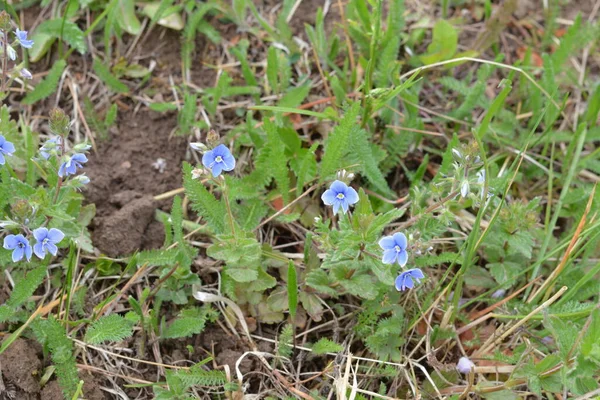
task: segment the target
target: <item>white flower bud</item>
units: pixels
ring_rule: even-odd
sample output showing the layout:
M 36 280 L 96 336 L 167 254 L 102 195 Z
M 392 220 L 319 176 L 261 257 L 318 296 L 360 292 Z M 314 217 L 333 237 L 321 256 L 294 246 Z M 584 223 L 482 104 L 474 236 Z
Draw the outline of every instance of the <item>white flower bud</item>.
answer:
M 474 364 L 469 358 L 465 357 L 461 357 L 458 362 L 456 368 L 459 372 L 463 374 L 467 374 L 471 372 L 471 371 L 475 366 Z
M 193 142 L 189 144 L 191 148 L 202 153 L 207 151 L 208 149 L 206 145 L 200 142 Z
M 196 168 L 192 170 L 192 179 L 198 179 L 207 172 L 204 169 L 200 168 Z
M 465 180 L 462 184 L 460 192 L 462 197 L 465 198 L 469 193 L 470 188 L 469 183 L 469 182 Z

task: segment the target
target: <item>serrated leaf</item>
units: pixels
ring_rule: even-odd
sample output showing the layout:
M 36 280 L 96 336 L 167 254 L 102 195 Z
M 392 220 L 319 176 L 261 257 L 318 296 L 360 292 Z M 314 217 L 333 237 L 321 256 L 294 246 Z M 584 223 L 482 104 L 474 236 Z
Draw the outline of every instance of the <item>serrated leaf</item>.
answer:
M 45 33 L 41 33 L 36 31 L 31 38 L 34 42 L 33 47 L 28 51 L 29 56 L 29 60 L 34 63 L 40 60 L 47 52 L 51 48 L 52 44 L 56 41 L 56 37 L 50 34 Z
M 161 338 L 172 338 L 191 337 L 192 335 L 201 333 L 204 329 L 206 322 L 206 312 L 201 308 L 194 307 L 189 309 L 182 310 L 177 317 L 164 331 Z
M 321 179 L 323 180 L 334 174 L 338 170 L 347 165 L 343 158 L 347 152 L 350 138 L 356 134 L 360 127 L 357 123 L 360 107 L 359 102 L 354 102 L 351 107 L 347 109 L 342 119 L 329 136 L 326 141 L 324 154 L 321 163 Z
M 23 104 L 30 105 L 48 97 L 55 92 L 63 72 L 67 65 L 65 60 L 60 60 L 54 63 L 54 64 L 44 79 L 39 83 L 36 86 L 32 92 L 28 93 L 22 101 Z
M 129 90 L 129 88 L 111 73 L 109 67 L 102 63 L 99 58 L 96 58 L 93 63 L 93 68 L 95 72 L 102 81 L 112 90 L 118 93 L 127 93 Z
M 343 351 L 344 347 L 324 337 L 312 345 L 312 353 L 316 355 L 320 355 L 328 353 L 335 353 Z
M 192 179 L 192 167 L 189 163 L 185 162 L 183 167 L 184 175 L 183 177 L 185 190 L 188 197 L 191 201 L 192 208 L 201 216 L 206 219 L 211 229 L 217 233 L 221 233 L 225 231 L 225 218 L 226 212 L 224 203 L 217 200 L 204 186 L 200 181 Z
M 132 335 L 133 324 L 128 320 L 117 314 L 113 314 L 101 317 L 90 325 L 87 330 L 85 337 L 86 342 L 94 344 L 99 344 L 106 341 L 120 341 Z

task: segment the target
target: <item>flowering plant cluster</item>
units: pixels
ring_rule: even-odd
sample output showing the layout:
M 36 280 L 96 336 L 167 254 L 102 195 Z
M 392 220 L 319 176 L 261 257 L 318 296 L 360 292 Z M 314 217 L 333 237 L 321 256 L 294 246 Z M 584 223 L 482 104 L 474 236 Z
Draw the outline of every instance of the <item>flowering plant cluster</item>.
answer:
M 17 58 L 17 51 L 14 49 L 18 46 L 24 49 L 32 49 L 34 41 L 28 38 L 28 32 L 19 29 L 18 27 L 12 32 L 13 28 L 11 19 L 9 15 L 5 10 L 0 13 L 0 53 L 5 60 L 5 66 L 8 59 L 15 62 Z M 10 79 L 11 83 L 17 76 L 27 79 L 32 79 L 32 74 L 22 63 L 14 66 L 11 72 L 3 70 L 2 77 L 1 89 L 3 96 L 6 96 L 6 88 L 11 84 L 6 80 Z M 14 36 L 14 40 L 10 41 L 11 32 Z
M 62 243 L 66 235 L 57 223 L 64 225 L 65 221 L 55 221 L 53 217 L 54 213 L 52 209 L 65 203 L 68 198 L 61 194 L 64 190 L 79 189 L 90 180 L 84 175 L 75 175 L 88 160 L 84 153 L 91 147 L 86 144 L 78 144 L 67 150 L 67 138 L 70 128 L 70 120 L 61 109 L 53 109 L 50 116 L 50 129 L 57 135 L 47 140 L 39 149 L 39 157 L 32 160 L 39 165 L 45 165 L 50 173 L 56 177 L 48 176 L 48 180 L 55 186 L 49 189 L 50 196 L 39 198 L 34 197 L 27 199 L 17 192 L 12 195 L 16 198 L 11 207 L 12 215 L 3 216 L 1 225 L 8 234 L 3 238 L 3 248 L 11 252 L 11 262 L 18 262 L 24 259 L 30 262 L 34 253 L 39 259 L 45 259 L 48 253 L 55 257 L 58 252 L 58 245 Z M 9 176 L 14 175 L 11 165 L 7 164 L 7 157 L 12 157 L 16 151 L 15 144 L 0 134 L 0 164 L 5 170 L 2 175 L 3 184 L 8 188 L 12 187 Z M 44 205 L 42 199 L 52 199 L 52 203 Z M 39 209 L 48 210 L 45 216 L 38 213 Z M 24 34 L 19 38 L 27 43 Z
M 325 205 L 332 206 L 335 214 L 338 214 L 340 207 L 344 215 L 349 211 L 349 206 L 355 204 L 360 200 L 357 191 L 340 180 L 335 180 L 323 194 L 322 199 Z M 400 232 L 397 232 L 392 235 L 383 237 L 378 244 L 383 251 L 382 260 L 383 264 L 392 264 L 397 263 L 401 268 L 405 267 L 408 261 L 408 241 L 406 235 Z M 401 272 L 395 280 L 395 286 L 398 291 L 403 291 L 413 288 L 415 282 L 417 283 L 425 277 L 422 271 L 418 267 Z M 345 172 L 341 172 L 340 176 L 344 176 Z

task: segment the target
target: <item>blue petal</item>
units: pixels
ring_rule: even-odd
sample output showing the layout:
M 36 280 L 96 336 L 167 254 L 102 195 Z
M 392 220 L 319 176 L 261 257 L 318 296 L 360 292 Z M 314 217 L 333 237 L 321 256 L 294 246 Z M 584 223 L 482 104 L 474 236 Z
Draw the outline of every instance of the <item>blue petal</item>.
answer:
M 213 177 L 218 177 L 221 173 L 224 166 L 223 167 L 223 163 L 215 163 L 212 168 L 211 171 L 213 175 Z
M 37 242 L 33 247 L 33 250 L 37 257 L 41 259 L 44 259 L 46 253 L 41 242 Z
M 340 200 L 340 201 L 343 211 L 343 213 L 346 214 L 348 210 L 349 206 L 348 201 L 345 199 L 344 199 Z
M 410 276 L 416 279 L 422 279 L 425 277 L 423 273 L 420 269 L 416 268 L 405 271 L 408 274 L 410 274 Z
M 406 251 L 402 250 L 404 251 L 399 252 L 398 255 L 397 259 L 398 263 L 401 267 L 404 267 L 407 263 L 408 259 L 408 255 Z
M 36 240 L 41 242 L 42 241 L 47 237 L 48 237 L 48 229 L 44 227 L 39 227 L 41 228 L 38 228 L 33 231 L 33 235 Z
M 66 172 L 66 162 L 63 162 L 60 166 L 58 172 L 58 176 L 60 177 L 64 177 Z
M 212 164 L 214 163 L 215 155 L 214 155 L 212 150 L 208 151 L 203 154 L 202 161 L 203 166 L 208 169 L 212 169 Z
M 214 156 L 220 156 L 223 158 L 228 155 L 231 155 L 231 153 L 229 149 L 223 144 L 221 144 L 219 145 L 213 149 Z
M 348 188 L 346 184 L 338 180 L 336 180 L 331 184 L 330 188 L 336 195 L 340 193 L 345 193 Z
M 56 256 L 58 249 L 56 245 L 50 242 L 48 243 L 47 243 L 45 247 L 52 255 Z
M 357 192 L 354 188 L 350 187 L 349 186 L 346 190 L 345 194 L 345 198 L 348 202 L 350 204 L 354 204 L 358 202 L 359 200 L 359 196 Z
M 337 200 L 336 195 L 333 190 L 329 189 L 322 194 L 321 198 L 325 205 L 333 205 L 336 201 Z
M 403 273 L 396 278 L 395 282 L 395 286 L 396 290 L 400 291 L 404 291 L 406 288 L 406 275 Z
M 229 153 L 222 157 L 223 159 L 224 168 L 222 168 L 226 171 L 230 171 L 234 169 L 236 164 L 236 161 L 234 157 L 231 153 Z
M 30 261 L 32 256 L 32 248 L 28 243 L 25 248 L 25 252 L 27 260 Z
M 1 151 L 0 153 L 0 165 L 4 165 L 5 163 L 5 158 L 3 154 L 2 153 Z
M 1 148 L 3 144 L 6 140 L 4 136 L 2 135 L 0 135 L 0 146 Z
M 386 236 L 381 239 L 380 239 L 379 243 L 378 243 L 381 248 L 385 250 L 392 249 L 393 249 L 396 244 L 395 240 L 394 240 L 393 236 Z
M 82 164 L 87 162 L 88 160 L 85 154 L 79 153 L 77 153 L 72 156 L 71 160 Z
M 1 146 L 3 150 L 7 153 L 13 153 L 15 152 L 15 148 L 12 142 L 6 141 Z
M 403 250 L 405 250 L 407 247 L 407 239 L 404 233 L 398 232 L 393 235 L 393 236 L 395 243 Z
M 334 201 L 333 204 L 333 208 L 334 214 L 337 214 L 339 210 L 340 206 L 340 202 L 338 201 Z
M 12 261 L 15 262 L 16 262 L 22 259 L 24 255 L 24 248 L 18 247 L 14 249 L 14 250 L 12 253 Z
M 406 288 L 410 289 L 414 288 L 414 284 L 413 280 L 409 275 L 405 275 L 404 286 Z
M 385 250 L 383 255 L 382 262 L 385 264 L 391 264 L 395 262 L 396 261 L 397 253 L 394 249 L 389 249 Z
M 50 241 L 54 243 L 58 243 L 62 241 L 64 237 L 65 236 L 63 232 L 58 229 L 54 228 L 53 228 L 51 229 L 50 229 L 47 236 L 50 240 Z
M 19 241 L 18 241 L 16 236 L 11 234 L 11 235 L 6 236 L 4 239 L 4 243 L 3 247 L 6 249 L 10 250 L 15 249 L 18 245 Z

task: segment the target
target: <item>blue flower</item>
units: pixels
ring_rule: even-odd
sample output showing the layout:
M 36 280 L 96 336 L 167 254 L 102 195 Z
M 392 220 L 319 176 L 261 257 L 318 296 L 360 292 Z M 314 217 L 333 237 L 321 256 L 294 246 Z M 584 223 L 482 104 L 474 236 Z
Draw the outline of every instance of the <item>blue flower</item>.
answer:
M 84 154 L 80 153 L 76 153 L 60 165 L 58 173 L 59 177 L 62 177 L 72 175 L 76 173 L 77 168 L 82 168 L 82 164 L 86 163 L 88 160 Z
M 60 136 L 56 136 L 46 141 L 40 149 L 40 154 L 43 158 L 47 160 L 51 155 L 50 151 L 55 150 L 60 151 L 61 147 L 61 138 Z
M 21 30 L 17 28 L 15 33 L 19 42 L 21 46 L 21 47 L 29 49 L 33 46 L 34 42 L 33 40 L 29 40 L 27 39 L 28 31 L 21 31 Z
M 413 289 L 415 280 L 418 284 L 420 279 L 424 278 L 424 275 L 420 269 L 416 268 L 415 269 L 411 269 L 403 272 L 396 278 L 395 282 L 395 286 L 398 291 L 403 291 L 407 289 Z
M 28 241 L 22 234 L 14 235 L 11 234 L 5 237 L 4 242 L 4 248 L 9 250 L 13 250 L 12 257 L 12 261 L 15 262 L 21 260 L 25 255 L 28 261 L 31 259 L 32 253 L 32 249 Z
M 220 175 L 222 171 L 231 171 L 235 168 L 236 162 L 234 157 L 226 146 L 221 144 L 215 148 L 204 153 L 202 159 L 202 163 L 206 169 L 210 169 L 214 178 Z
M 359 196 L 355 189 L 336 179 L 331 185 L 329 189 L 325 191 L 321 197 L 325 205 L 333 206 L 334 213 L 337 214 L 341 205 L 344 214 L 348 211 L 349 205 L 356 204 L 359 200 Z
M 65 237 L 64 233 L 57 229 L 53 228 L 49 230 L 45 227 L 41 227 L 34 230 L 33 235 L 37 241 L 33 248 L 33 250 L 39 259 L 44 259 L 47 252 L 49 252 L 53 255 L 56 256 L 58 249 L 56 245 L 58 243 Z
M 4 136 L 0 135 L 0 165 L 4 165 L 5 163 L 5 156 L 11 156 L 15 152 L 15 148 L 13 144 L 5 139 Z
M 383 237 L 379 242 L 379 246 L 384 250 L 382 261 L 385 264 L 390 264 L 397 262 L 401 267 L 405 266 L 408 260 L 407 245 L 407 239 L 404 233 L 397 232 L 392 236 Z

